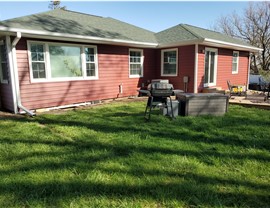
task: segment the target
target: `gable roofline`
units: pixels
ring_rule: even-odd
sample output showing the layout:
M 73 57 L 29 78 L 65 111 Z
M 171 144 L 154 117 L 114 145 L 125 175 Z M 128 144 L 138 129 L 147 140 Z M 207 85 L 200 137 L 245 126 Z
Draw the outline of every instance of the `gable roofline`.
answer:
M 190 25 L 186 24 L 180 24 L 160 32 L 158 33 L 160 34 L 163 32 L 167 31 L 174 30 L 174 28 L 182 28 L 191 35 L 190 39 L 188 39 L 178 38 L 178 41 L 171 42 L 167 43 L 159 43 L 159 48 L 163 48 L 179 46 L 191 44 L 197 44 L 215 47 L 232 49 L 237 50 L 247 51 L 257 53 L 261 51 L 263 51 L 263 49 L 256 47 L 253 46 L 247 43 L 237 39 L 228 36 L 215 31 L 210 30 Z M 172 31 L 167 38 L 171 38 L 170 36 L 174 34 L 174 32 Z
M 182 24 L 178 25 L 182 27 L 189 32 L 196 37 L 198 38 L 196 39 L 203 39 L 203 37 L 202 37 L 196 33 L 192 31 L 184 24 Z

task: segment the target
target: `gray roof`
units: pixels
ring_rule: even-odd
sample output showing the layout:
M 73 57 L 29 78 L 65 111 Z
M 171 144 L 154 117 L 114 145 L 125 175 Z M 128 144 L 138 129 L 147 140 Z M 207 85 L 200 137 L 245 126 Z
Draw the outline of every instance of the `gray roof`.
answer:
M 193 41 L 207 39 L 211 39 L 219 41 L 227 42 L 228 43 L 237 44 L 245 46 L 251 46 L 251 45 L 239 39 L 233 38 L 231 37 L 218 32 L 213 31 L 197 27 L 185 24 L 180 24 L 178 25 L 170 28 L 155 34 L 158 41 L 158 43 L 162 44 L 177 43 L 185 41 Z
M 194 40 L 194 41 L 198 39 L 198 36 L 195 35 L 188 30 L 183 27 L 183 25 L 177 25 L 175 26 L 170 28 L 155 34 L 155 35 L 157 39 L 158 43 L 162 44 L 177 43 L 184 41 L 190 41 Z
M 31 30 L 35 30 L 47 32 L 51 32 L 69 34 L 87 36 L 92 36 L 101 38 L 118 39 L 123 40 L 145 42 L 156 43 L 156 39 L 153 32 L 149 31 L 115 19 L 84 14 L 67 10 L 56 9 L 47 12 L 11 19 L 0 22 L 0 26 L 4 26 L 12 28 L 26 29 Z
M 187 41 L 202 41 L 206 39 L 210 39 L 220 41 L 227 43 L 236 44 L 246 47 L 252 47 L 252 46 L 238 39 L 233 38 L 220 33 L 205 29 L 189 25 L 183 24 L 178 25 L 157 33 L 152 32 L 118 20 L 112 18 L 95 16 L 62 9 L 57 9 L 46 12 L 2 21 L 0 21 L 0 27 L 13 28 L 24 30 L 47 32 L 74 35 L 102 38 L 121 41 L 134 41 L 144 43 L 151 43 L 153 47 L 155 45 L 162 45 L 175 44 Z

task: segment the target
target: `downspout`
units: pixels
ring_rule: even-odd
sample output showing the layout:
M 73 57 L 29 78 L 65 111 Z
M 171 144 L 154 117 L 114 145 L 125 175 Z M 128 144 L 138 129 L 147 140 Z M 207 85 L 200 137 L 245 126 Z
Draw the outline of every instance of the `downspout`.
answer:
M 248 73 L 247 80 L 246 89 L 249 90 L 249 85 L 250 71 L 251 57 L 251 53 L 249 52 L 248 66 Z
M 14 75 L 13 64 L 13 60 L 11 46 L 10 36 L 6 36 L 6 44 L 8 55 L 8 60 L 10 75 L 11 86 L 13 102 L 13 110 L 16 115 L 18 113 L 17 102 L 15 86 Z
M 197 83 L 198 73 L 198 44 L 195 44 L 195 56 L 194 71 L 194 93 L 197 93 L 198 91 Z
M 18 75 L 17 59 L 16 54 L 16 46 L 19 41 L 21 38 L 21 32 L 18 32 L 17 31 L 16 36 L 11 45 L 12 55 L 12 60 L 14 73 L 13 74 L 14 78 L 15 90 L 16 94 L 17 106 L 18 108 L 24 111 L 31 116 L 33 116 L 36 114 L 34 113 L 22 105 L 21 101 L 20 90 Z

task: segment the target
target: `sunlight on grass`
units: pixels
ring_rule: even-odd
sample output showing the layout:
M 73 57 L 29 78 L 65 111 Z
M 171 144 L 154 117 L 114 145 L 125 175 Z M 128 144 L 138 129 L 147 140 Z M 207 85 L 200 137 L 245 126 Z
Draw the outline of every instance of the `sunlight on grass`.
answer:
M 0 126 L 1 132 L 0 143 L 0 207 L 195 207 L 267 207 L 270 203 L 270 143 L 269 139 L 270 131 L 270 111 L 235 106 L 230 106 L 229 111 L 225 116 L 219 117 L 210 116 L 190 117 L 177 117 L 174 121 L 155 112 L 150 122 L 146 122 L 143 117 L 145 102 L 118 102 L 84 109 L 78 109 L 58 114 L 43 114 L 33 118 L 22 117 L 18 118 L 8 117 L 1 118 Z

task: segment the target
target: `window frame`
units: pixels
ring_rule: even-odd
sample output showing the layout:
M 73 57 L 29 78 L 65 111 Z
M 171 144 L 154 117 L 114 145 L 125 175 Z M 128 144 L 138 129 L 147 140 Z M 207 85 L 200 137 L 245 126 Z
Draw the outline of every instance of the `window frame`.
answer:
M 43 45 L 44 55 L 44 61 L 43 60 L 42 64 L 44 62 L 45 66 L 45 78 L 34 78 L 33 75 L 33 71 L 32 62 L 33 64 L 31 53 L 31 44 L 29 44 L 28 49 L 29 66 L 30 70 L 31 78 L 31 80 L 40 81 L 46 81 L 48 77 L 47 63 L 47 59 L 46 46 L 44 43 L 38 42 L 34 42 L 34 44 L 38 44 Z M 37 63 L 41 63 L 40 61 L 34 61 Z M 32 41 L 31 43 L 33 43 Z
M 144 60 L 143 49 L 139 49 L 131 48 L 129 50 L 129 56 L 128 56 L 129 58 L 129 78 L 142 78 L 144 74 L 144 68 L 143 70 Z M 132 63 L 130 61 L 130 56 L 131 58 L 130 54 L 131 50 L 133 52 L 140 52 L 141 54 L 141 59 L 140 63 L 141 67 L 141 75 L 137 74 L 133 75 L 130 73 L 131 71 L 131 67 L 130 67 Z M 136 64 L 140 64 L 138 63 L 140 62 L 136 63 Z
M 179 59 L 178 54 L 178 48 L 172 48 L 170 49 L 165 49 L 161 50 L 161 76 L 168 77 L 173 77 L 178 76 L 178 57 Z M 172 52 L 170 51 L 175 51 L 176 53 L 176 70 L 175 74 L 164 74 L 164 53 L 167 52 Z
M 28 55 L 29 67 L 30 79 L 31 83 L 46 82 L 50 82 L 69 81 L 73 81 L 92 80 L 97 80 L 99 79 L 98 66 L 98 53 L 97 46 L 95 45 L 76 44 L 61 42 L 55 42 L 35 41 L 29 40 L 28 42 L 27 40 Z M 51 68 L 50 57 L 49 46 L 63 46 L 79 47 L 80 49 L 80 58 L 81 62 L 82 76 L 78 77 L 61 77 L 53 78 L 51 75 Z M 46 78 L 40 78 L 42 79 L 34 78 L 33 77 L 33 73 L 31 54 L 31 44 L 40 44 L 44 45 L 45 53 L 45 70 Z M 84 53 L 85 48 L 92 48 L 94 49 L 95 69 L 95 76 L 87 76 L 86 67 L 86 63 L 85 51 Z
M 233 51 L 232 58 L 232 74 L 238 74 L 239 68 L 239 51 Z M 234 62 L 234 54 L 237 53 L 237 60 L 238 61 Z M 236 69 L 234 72 L 233 67 L 233 66 L 236 62 Z
M 1 84 L 8 84 L 9 77 L 8 70 L 8 62 L 7 57 L 6 42 L 4 40 L 0 40 L 0 46 L 4 46 L 5 52 L 6 61 L 5 59 L 4 62 L 1 58 L 1 55 L 0 58 L 0 78 Z M 3 76 L 3 72 L 2 65 L 3 63 L 6 64 L 7 75 L 7 79 L 4 79 Z

